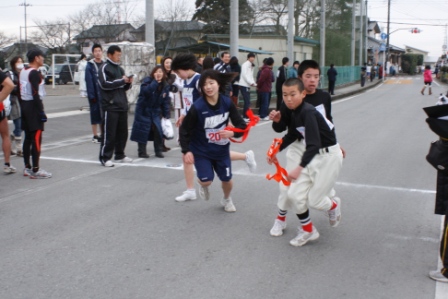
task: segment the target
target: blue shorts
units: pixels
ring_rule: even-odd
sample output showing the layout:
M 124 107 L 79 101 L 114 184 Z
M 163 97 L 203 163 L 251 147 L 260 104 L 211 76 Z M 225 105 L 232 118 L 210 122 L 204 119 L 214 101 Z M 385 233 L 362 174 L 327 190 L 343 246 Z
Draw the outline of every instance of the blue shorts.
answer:
M 230 154 L 220 159 L 211 159 L 207 157 L 196 155 L 194 157 L 194 163 L 197 173 L 198 179 L 202 182 L 213 181 L 214 177 L 214 171 L 222 182 L 227 182 L 231 180 L 232 176 L 231 169 L 231 165 Z

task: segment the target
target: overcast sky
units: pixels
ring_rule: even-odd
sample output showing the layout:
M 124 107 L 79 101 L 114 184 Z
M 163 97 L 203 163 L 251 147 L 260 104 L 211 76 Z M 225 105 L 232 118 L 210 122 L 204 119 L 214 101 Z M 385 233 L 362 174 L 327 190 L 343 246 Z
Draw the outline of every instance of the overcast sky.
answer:
M 430 52 L 429 56 L 440 56 L 442 53 L 442 47 L 446 41 L 446 30 L 448 6 L 448 0 L 391 0 L 390 19 L 390 32 L 399 29 L 406 28 L 406 30 L 399 30 L 390 35 L 390 43 L 398 47 L 402 48 L 406 45 Z M 75 12 L 83 9 L 86 5 L 96 1 L 92 0 L 78 0 L 72 1 L 50 0 L 27 0 L 26 3 L 32 5 L 27 7 L 28 26 L 36 25 L 32 21 L 36 19 L 43 20 L 51 20 L 61 17 L 65 17 Z M 24 7 L 18 5 L 26 0 L 24 0 L 0 0 L 0 17 L 1 23 L 0 30 L 8 34 L 13 34 L 19 37 L 19 27 L 24 25 Z M 368 13 L 370 20 L 375 20 L 380 22 L 384 32 L 386 32 L 387 22 L 387 0 L 368 0 Z M 143 15 L 145 7 L 145 0 L 130 0 L 137 5 L 136 12 Z M 417 27 L 423 31 L 419 34 L 412 34 L 409 32 L 411 27 Z M 156 9 L 163 3 L 170 0 L 154 0 Z M 193 9 L 195 0 L 184 0 L 190 3 Z

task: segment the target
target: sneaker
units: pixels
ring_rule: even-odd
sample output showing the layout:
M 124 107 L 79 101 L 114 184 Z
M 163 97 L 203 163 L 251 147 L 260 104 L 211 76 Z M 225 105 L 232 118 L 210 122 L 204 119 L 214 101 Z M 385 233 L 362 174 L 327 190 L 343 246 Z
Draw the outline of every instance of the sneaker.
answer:
M 319 238 L 319 234 L 314 225 L 311 233 L 304 231 L 300 226 L 298 230 L 298 235 L 293 239 L 289 243 L 293 246 L 302 246 L 306 244 L 309 241 L 315 240 Z
M 433 271 L 430 271 L 429 276 L 432 279 L 436 281 L 441 282 L 448 283 L 448 278 L 441 273 L 441 271 L 437 270 Z
M 339 225 L 341 218 L 341 202 L 340 198 L 336 197 L 334 197 L 333 200 L 337 203 L 337 207 L 333 210 L 329 210 L 328 213 L 330 225 L 332 227 L 336 227 Z
M 270 121 L 269 116 L 267 116 L 265 117 L 260 119 L 264 121 L 269 121 L 269 119 Z
M 114 167 L 114 163 L 110 160 L 109 160 L 107 161 L 103 164 L 105 167 Z
M 194 190 L 185 190 L 182 195 L 175 198 L 175 201 L 180 202 L 182 202 L 190 200 L 195 200 L 196 198 L 196 191 Z
M 257 165 L 257 164 L 255 160 L 254 153 L 252 150 L 248 150 L 250 151 L 245 152 L 246 157 L 245 161 L 247 165 L 249 168 L 250 172 L 254 173 L 256 171 Z
M 4 173 L 9 174 L 14 173 L 16 172 L 16 168 L 12 166 L 10 166 L 4 165 Z
M 270 231 L 270 235 L 273 236 L 279 236 L 283 235 L 283 230 L 286 229 L 287 224 L 286 223 L 285 221 L 282 221 L 278 219 L 276 219 L 273 226 Z
M 93 136 L 92 138 L 92 142 L 95 143 L 101 143 L 101 138 L 98 136 Z
M 201 199 L 206 200 L 208 201 L 210 197 L 210 194 L 208 186 L 204 186 L 200 185 L 199 188 L 199 195 Z
M 124 158 L 120 159 L 116 160 L 118 159 L 113 160 L 117 163 L 130 163 L 134 160 L 133 159 L 126 156 Z
M 42 169 L 38 169 L 40 170 L 36 172 L 31 172 L 30 179 L 42 179 L 51 178 L 52 176 L 52 174 Z
M 23 176 L 31 176 L 32 172 L 32 169 L 30 168 L 25 168 L 23 172 Z
M 224 206 L 224 210 L 227 212 L 236 212 L 236 209 L 230 196 L 228 199 L 224 199 L 224 197 L 221 201 L 221 204 Z
M 250 122 L 250 119 L 248 118 L 244 118 L 242 119 L 246 122 Z
M 22 150 L 17 150 L 16 156 L 17 155 L 19 157 L 23 157 L 23 153 Z

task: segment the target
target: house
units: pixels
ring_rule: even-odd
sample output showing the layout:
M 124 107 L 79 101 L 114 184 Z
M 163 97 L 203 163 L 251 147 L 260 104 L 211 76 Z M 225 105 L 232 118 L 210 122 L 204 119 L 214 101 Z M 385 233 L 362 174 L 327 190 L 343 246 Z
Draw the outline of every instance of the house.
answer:
M 192 21 L 163 21 L 155 20 L 154 24 L 156 53 L 159 55 L 165 55 L 169 48 L 173 48 L 186 46 L 197 43 L 203 34 L 202 31 L 205 24 L 202 22 L 194 20 Z M 130 32 L 135 35 L 138 41 L 145 41 L 146 24 L 144 24 L 136 29 Z
M 424 50 L 419 49 L 409 46 L 405 45 L 405 50 L 407 54 L 419 54 L 423 55 L 423 65 L 427 65 L 434 66 L 438 62 L 438 58 L 429 56 L 429 52 Z
M 99 44 L 104 45 L 108 43 L 128 41 L 133 42 L 137 41 L 136 36 L 130 32 L 136 29 L 129 23 L 125 24 L 96 25 L 94 25 L 89 29 L 81 32 L 73 38 L 80 46 L 82 53 L 87 55 L 91 53 L 91 48 L 95 43 Z

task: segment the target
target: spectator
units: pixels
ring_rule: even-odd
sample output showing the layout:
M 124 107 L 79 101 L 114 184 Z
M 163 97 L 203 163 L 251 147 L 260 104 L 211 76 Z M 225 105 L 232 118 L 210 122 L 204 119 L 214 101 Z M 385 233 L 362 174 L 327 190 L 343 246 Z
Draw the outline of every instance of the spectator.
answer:
M 300 63 L 299 61 L 294 61 L 293 64 L 293 66 L 288 69 L 288 74 L 287 78 L 298 78 L 298 70 Z
M 240 75 L 241 71 L 241 67 L 238 62 L 238 58 L 234 56 L 230 59 L 229 65 L 230 65 L 231 72 L 237 74 L 235 78 L 232 81 L 232 94 L 231 99 L 237 108 L 238 106 L 239 86 Z
M 124 71 L 119 65 L 122 53 L 120 47 L 116 45 L 111 45 L 107 51 L 107 60 L 102 66 L 99 75 L 99 80 L 101 88 L 102 102 L 102 107 L 104 114 L 103 124 L 104 128 L 104 135 L 101 141 L 100 162 L 107 167 L 113 167 L 112 157 L 115 152 L 115 162 L 132 162 L 132 159 L 126 156 L 124 152 L 128 136 L 128 123 L 127 119 L 128 109 L 128 103 L 126 91 L 130 89 L 133 80 L 133 76 L 126 76 Z
M 328 91 L 331 95 L 334 95 L 334 90 L 335 86 L 336 78 L 338 74 L 336 69 L 334 68 L 334 64 L 331 64 L 329 70 L 328 68 L 327 75 L 329 84 Z
M 90 121 L 93 135 L 92 140 L 93 143 L 101 143 L 101 139 L 103 134 L 101 125 L 102 121 L 101 110 L 101 89 L 98 80 L 98 76 L 99 70 L 104 62 L 102 58 L 103 52 L 101 45 L 95 43 L 92 47 L 93 60 L 92 58 L 87 64 L 85 72 L 85 78 L 87 93 L 88 100 L 90 109 Z M 98 131 L 100 131 L 100 135 L 98 135 Z
M 209 56 L 207 56 L 203 59 L 202 68 L 203 71 L 209 69 L 213 69 L 213 68 L 215 64 L 213 58 Z
M 4 173 L 8 174 L 16 172 L 16 168 L 10 164 L 10 153 L 11 155 L 10 148 L 11 146 L 9 134 L 8 122 L 5 109 L 3 102 L 10 94 L 14 88 L 14 84 L 11 79 L 7 77 L 7 76 L 4 72 L 0 71 L 0 133 L 2 140 L 2 148 L 4 156 L 4 165 L 3 167 Z
M 77 68 L 79 76 L 79 84 L 80 96 L 84 98 L 85 97 L 87 97 L 87 91 L 85 78 L 85 74 L 87 63 L 87 59 L 85 54 L 82 54 L 78 63 L 77 64 Z
M 285 81 L 287 77 L 288 68 L 289 62 L 289 58 L 285 56 L 282 60 L 282 66 L 279 67 L 277 71 L 276 82 L 276 93 L 277 97 L 276 110 L 279 110 L 282 102 L 283 102 L 283 99 L 282 86 Z
M 272 88 L 272 83 L 274 80 L 272 70 L 274 62 L 273 58 L 270 57 L 266 59 L 266 64 L 262 67 L 259 78 L 257 82 L 257 86 L 261 96 L 260 110 L 259 115 L 260 115 L 260 119 L 265 120 L 270 120 L 268 115 L 269 111 L 269 99 Z
M 243 98 L 244 102 L 243 115 L 245 122 L 249 121 L 246 114 L 250 106 L 250 88 L 256 86 L 256 84 L 253 75 L 254 64 L 253 63 L 255 59 L 255 54 L 250 52 L 247 56 L 247 61 L 242 64 L 241 69 L 241 73 L 239 83 L 240 88 Z
M 13 134 L 11 134 L 11 141 L 15 141 L 14 144 L 11 142 L 11 155 L 23 156 L 22 151 L 22 140 L 21 117 L 21 104 L 19 80 L 20 72 L 24 66 L 22 58 L 19 56 L 15 56 L 10 62 L 11 70 L 9 73 L 11 79 L 15 86 L 13 90 L 10 95 L 11 109 L 10 116 L 9 114 L 8 119 L 13 121 L 14 127 Z

